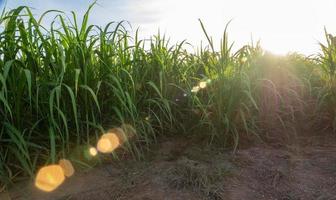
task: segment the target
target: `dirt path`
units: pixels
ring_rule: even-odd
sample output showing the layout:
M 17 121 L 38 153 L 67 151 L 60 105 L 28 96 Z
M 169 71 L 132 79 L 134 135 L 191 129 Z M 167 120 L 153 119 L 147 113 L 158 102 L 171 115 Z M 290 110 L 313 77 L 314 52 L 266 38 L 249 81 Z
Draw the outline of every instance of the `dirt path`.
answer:
M 241 160 L 246 160 L 237 178 L 230 181 L 227 188 L 230 198 L 227 199 L 271 199 L 287 200 L 296 199 L 322 199 L 327 200 L 336 199 L 336 148 L 334 147 L 317 147 L 313 148 L 309 147 L 301 149 L 300 152 L 294 153 L 290 151 L 282 149 L 254 148 L 241 152 L 239 156 Z

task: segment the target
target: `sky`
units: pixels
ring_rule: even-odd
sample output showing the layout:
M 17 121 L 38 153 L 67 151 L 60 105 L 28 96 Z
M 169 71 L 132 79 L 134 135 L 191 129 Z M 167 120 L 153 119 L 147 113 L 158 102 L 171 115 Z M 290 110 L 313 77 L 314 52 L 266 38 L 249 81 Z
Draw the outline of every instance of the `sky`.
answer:
M 90 23 L 103 26 L 112 21 L 117 21 L 126 20 L 130 22 L 134 30 L 139 26 L 141 38 L 148 38 L 159 31 L 169 37 L 171 42 L 178 42 L 187 39 L 187 41 L 196 46 L 206 39 L 199 24 L 198 19 L 203 21 L 209 35 L 213 37 L 215 43 L 219 44 L 221 38 L 226 24 L 231 20 L 228 30 L 230 42 L 234 42 L 236 49 L 251 42 L 260 40 L 261 44 L 264 49 L 277 54 L 285 54 L 289 52 L 298 52 L 304 54 L 309 55 L 319 52 L 318 42 L 324 42 L 324 27 L 327 27 L 328 32 L 336 34 L 336 0 L 216 0 L 98 0 L 96 5 L 93 9 L 91 14 Z M 43 12 L 50 9 L 59 9 L 67 12 L 74 11 L 81 16 L 93 1 L 91 0 L 7 0 L 6 8 L 14 8 L 20 5 L 26 5 L 34 9 L 32 10 L 37 16 Z

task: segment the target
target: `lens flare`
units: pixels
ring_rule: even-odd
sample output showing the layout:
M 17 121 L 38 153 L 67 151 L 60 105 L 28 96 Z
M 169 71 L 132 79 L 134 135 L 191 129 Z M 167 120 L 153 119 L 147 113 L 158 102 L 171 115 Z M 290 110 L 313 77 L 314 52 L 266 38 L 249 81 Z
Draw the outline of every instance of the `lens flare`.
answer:
M 205 81 L 201 81 L 199 84 L 199 88 L 203 89 L 206 88 L 207 84 L 207 82 Z
M 109 130 L 108 129 L 108 133 L 114 134 L 118 137 L 120 145 L 121 145 L 128 140 L 128 138 L 126 134 L 122 128 L 114 128 Z
M 50 192 L 56 189 L 64 182 L 65 178 L 64 172 L 61 166 L 57 165 L 50 165 L 40 169 L 37 174 L 35 181 L 35 186 L 39 189 L 46 192 Z
M 121 127 L 124 132 L 126 135 L 128 139 L 130 139 L 135 136 L 136 136 L 137 132 L 136 134 L 136 130 L 132 125 L 125 123 L 126 124 L 122 124 Z M 150 116 L 149 119 L 147 120 L 150 120 Z
M 63 169 L 64 175 L 67 177 L 71 177 L 74 173 L 75 172 L 74 168 L 72 164 L 69 160 L 65 159 L 61 159 L 59 162 L 59 166 Z
M 115 133 L 106 133 L 108 134 L 104 134 L 99 140 L 97 144 L 97 149 L 102 153 L 110 153 L 114 151 L 114 150 L 120 146 L 120 141 L 118 137 Z
M 191 91 L 193 93 L 197 93 L 200 89 L 200 87 L 198 86 L 194 86 Z
M 90 155 L 92 156 L 96 156 L 98 153 L 96 148 L 92 147 L 90 147 L 89 150 Z

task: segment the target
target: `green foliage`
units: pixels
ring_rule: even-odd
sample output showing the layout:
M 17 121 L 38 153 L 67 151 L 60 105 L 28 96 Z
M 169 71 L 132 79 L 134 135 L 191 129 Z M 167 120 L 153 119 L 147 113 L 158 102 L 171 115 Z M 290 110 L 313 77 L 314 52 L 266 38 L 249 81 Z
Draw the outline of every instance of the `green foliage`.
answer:
M 321 75 L 321 80 L 322 84 L 320 84 L 319 89 L 318 95 L 319 101 L 319 110 L 325 114 L 326 112 L 327 118 L 332 122 L 330 123 L 333 128 L 335 132 L 336 128 L 336 106 L 335 108 L 336 102 L 336 38 L 332 35 L 327 33 L 326 28 L 325 30 L 326 45 L 321 43 L 320 42 L 321 52 L 319 55 L 318 59 L 320 63 Z
M 171 46 L 167 39 L 159 34 L 152 37 L 149 41 L 139 40 L 137 30 L 134 37 L 130 35 L 125 22 L 116 23 L 112 22 L 103 27 L 88 24 L 91 5 L 81 21 L 76 16 L 73 12 L 70 18 L 60 11 L 53 10 L 45 12 L 40 18 L 35 18 L 28 7 L 19 7 L 3 14 L 1 21 L 4 27 L 0 34 L 0 179 L 6 185 L 18 176 L 33 176 L 37 168 L 43 164 L 56 162 L 59 158 L 66 157 L 79 149 L 95 144 L 98 137 L 107 129 L 124 124 L 131 124 L 136 130 L 136 138 L 125 147 L 134 158 L 142 158 L 143 153 L 161 134 L 204 134 L 210 143 L 216 141 L 228 147 L 237 148 L 241 135 L 252 133 L 256 135 L 259 108 L 258 97 L 260 78 L 258 62 L 264 55 L 259 45 L 247 45 L 234 52 L 228 38 L 226 26 L 218 51 L 200 20 L 201 27 L 209 44 L 207 48 L 202 48 L 196 53 L 187 52 L 184 48 L 184 42 Z M 333 58 L 329 58 L 331 49 L 329 42 L 327 47 L 323 47 L 323 67 L 330 65 L 328 71 L 328 81 L 334 75 Z M 55 14 L 54 20 L 48 28 L 41 25 L 44 16 Z M 75 162 L 85 166 L 90 162 L 78 156 Z M 198 88 L 197 93 L 191 90 L 201 82 L 206 82 L 206 88 Z M 301 71 L 306 71 L 306 64 Z
M 36 20 L 28 7 L 19 7 L 6 13 L 1 20 L 5 26 L 0 35 L 0 74 L 1 90 L 0 95 L 1 105 L 0 109 L 1 127 L 1 180 L 8 180 L 9 174 L 26 175 L 33 176 L 37 166 L 50 162 L 54 162 L 60 157 L 68 154 L 78 145 L 95 143 L 98 136 L 106 128 L 126 123 L 133 125 L 137 131 L 137 140 L 128 150 L 136 157 L 141 157 L 141 152 L 149 147 L 159 133 L 187 131 L 195 126 L 211 127 L 208 131 L 225 139 L 234 140 L 235 146 L 238 142 L 238 127 L 242 122 L 247 130 L 249 106 L 254 104 L 250 89 L 250 82 L 245 71 L 246 67 L 237 63 L 243 54 L 250 54 L 244 48 L 232 56 L 225 31 L 220 52 L 204 50 L 195 55 L 186 52 L 183 48 L 183 42 L 171 47 L 167 40 L 159 35 L 152 38 L 149 43 L 149 50 L 145 50 L 145 41 L 139 40 L 137 34 L 133 39 L 128 33 L 124 23 L 110 23 L 103 28 L 87 24 L 91 5 L 80 24 L 74 12 L 70 21 L 61 11 L 48 11 Z M 189 91 L 203 76 L 213 80 L 212 85 L 201 94 L 191 95 Z M 56 13 L 55 21 L 51 23 L 49 28 L 41 25 L 44 15 Z M 202 110 L 202 117 L 195 117 L 187 124 L 194 108 Z M 215 110 L 213 119 L 204 116 L 210 109 Z M 182 96 L 181 102 L 174 101 Z

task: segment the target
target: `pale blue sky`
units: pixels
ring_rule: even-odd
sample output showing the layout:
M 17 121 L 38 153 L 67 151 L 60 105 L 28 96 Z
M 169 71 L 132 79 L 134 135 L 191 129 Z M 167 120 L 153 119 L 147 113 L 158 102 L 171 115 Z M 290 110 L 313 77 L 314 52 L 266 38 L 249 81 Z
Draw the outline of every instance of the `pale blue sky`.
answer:
M 134 27 L 140 26 L 141 36 L 148 37 L 159 29 L 172 39 L 171 41 L 181 41 L 185 39 L 196 45 L 205 38 L 204 37 L 197 19 L 201 18 L 204 22 L 210 35 L 214 36 L 215 41 L 219 42 L 221 36 L 225 25 L 229 20 L 234 19 L 229 27 L 229 34 L 231 41 L 235 41 L 236 47 L 239 47 L 251 41 L 251 34 L 255 40 L 260 39 L 263 47 L 275 53 L 283 54 L 290 51 L 296 51 L 307 54 L 316 53 L 318 50 L 318 41 L 324 41 L 323 34 L 323 28 L 325 25 L 330 32 L 336 33 L 336 0 L 233 0 L 117 0 L 98 0 L 98 5 L 95 6 L 91 14 L 91 22 L 102 26 L 111 21 L 129 20 Z M 89 0 L 7 0 L 7 8 L 13 8 L 19 5 L 27 5 L 33 8 L 36 15 L 49 9 L 59 9 L 68 12 L 72 10 L 81 15 L 93 1 Z

